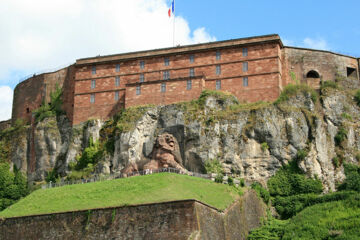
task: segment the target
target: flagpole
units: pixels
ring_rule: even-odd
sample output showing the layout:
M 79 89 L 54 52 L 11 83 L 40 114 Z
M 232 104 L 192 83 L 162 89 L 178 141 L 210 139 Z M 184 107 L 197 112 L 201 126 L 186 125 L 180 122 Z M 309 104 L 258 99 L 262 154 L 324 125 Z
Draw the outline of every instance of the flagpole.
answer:
M 172 6 L 173 10 L 174 10 L 173 15 L 174 19 L 173 20 L 173 47 L 175 47 L 175 0 L 173 0 L 174 6 Z

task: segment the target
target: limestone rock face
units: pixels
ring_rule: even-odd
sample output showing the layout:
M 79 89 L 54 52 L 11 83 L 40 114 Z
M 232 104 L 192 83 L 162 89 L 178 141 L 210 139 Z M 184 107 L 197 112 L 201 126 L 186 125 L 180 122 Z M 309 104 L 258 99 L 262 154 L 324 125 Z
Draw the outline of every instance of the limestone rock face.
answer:
M 360 129 L 358 125 L 360 118 L 360 110 L 351 97 L 340 91 L 335 90 L 321 96 L 321 100 L 314 104 L 310 94 L 300 93 L 285 102 L 277 104 L 268 104 L 258 107 L 251 107 L 238 110 L 231 110 L 235 100 L 225 100 L 210 96 L 202 103 L 202 107 L 194 113 L 178 104 L 154 107 L 150 107 L 135 124 L 135 127 L 128 131 L 117 133 L 113 140 L 113 153 L 104 155 L 101 160 L 95 167 L 95 174 L 121 173 L 126 166 L 131 166 L 132 171 L 141 170 L 147 163 L 149 168 L 164 166 L 175 166 L 196 172 L 204 172 L 205 163 L 213 158 L 219 160 L 226 172 L 234 174 L 250 182 L 256 181 L 264 183 L 283 165 L 295 158 L 300 150 L 308 152 L 306 156 L 298 162 L 299 167 L 309 176 L 319 178 L 324 183 L 325 191 L 334 190 L 336 182 L 344 180 L 344 170 L 342 166 L 334 167 L 332 159 L 339 155 L 339 149 L 334 140 L 340 128 L 346 128 L 346 141 L 341 144 L 341 153 L 346 161 L 355 162 L 355 155 L 360 149 Z M 88 146 L 91 137 L 94 142 L 101 138 L 101 132 L 105 122 L 98 120 L 92 120 L 72 128 L 65 117 L 46 119 L 30 128 L 12 152 L 13 164 L 28 174 L 30 180 L 42 181 L 49 170 L 54 169 L 64 177 L 69 171 L 68 165 Z

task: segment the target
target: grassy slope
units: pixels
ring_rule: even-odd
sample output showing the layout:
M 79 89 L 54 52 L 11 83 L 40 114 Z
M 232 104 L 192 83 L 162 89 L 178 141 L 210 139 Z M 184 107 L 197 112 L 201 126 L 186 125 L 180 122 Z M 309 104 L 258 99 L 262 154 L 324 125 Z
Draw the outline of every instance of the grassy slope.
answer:
M 285 233 L 282 239 L 312 239 L 316 240 L 327 239 L 342 239 L 347 240 L 356 239 L 360 239 L 360 196 L 359 195 L 346 200 L 317 204 L 305 209 L 290 220 L 288 224 L 285 228 Z
M 0 217 L 8 217 L 59 212 L 116 206 L 159 202 L 175 200 L 190 199 L 196 199 L 215 207 L 219 209 L 225 209 L 239 196 L 235 188 L 227 185 L 219 184 L 213 182 L 209 180 L 182 175 L 163 173 L 158 174 L 121 179 L 92 183 L 73 185 L 49 189 L 41 189 L 34 192 L 25 198 L 1 212 Z

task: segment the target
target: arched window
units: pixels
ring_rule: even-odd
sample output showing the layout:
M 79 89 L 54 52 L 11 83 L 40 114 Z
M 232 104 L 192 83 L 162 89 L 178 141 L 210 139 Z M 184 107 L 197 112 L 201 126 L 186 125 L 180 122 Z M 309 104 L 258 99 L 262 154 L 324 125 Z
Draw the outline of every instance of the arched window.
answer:
M 308 78 L 320 78 L 320 76 L 318 72 L 313 70 L 312 70 L 308 72 L 306 76 Z

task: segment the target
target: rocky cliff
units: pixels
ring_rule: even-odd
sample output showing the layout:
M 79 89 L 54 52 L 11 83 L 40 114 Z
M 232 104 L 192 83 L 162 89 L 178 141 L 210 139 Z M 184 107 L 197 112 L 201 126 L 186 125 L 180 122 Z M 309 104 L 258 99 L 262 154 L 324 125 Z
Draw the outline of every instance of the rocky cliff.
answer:
M 64 177 L 69 173 L 81 154 L 93 142 L 98 142 L 98 156 L 93 162 L 93 173 L 98 174 L 117 173 L 130 164 L 139 164 L 151 160 L 157 136 L 163 133 L 171 134 L 176 140 L 179 148 L 177 159 L 186 169 L 197 172 L 205 172 L 205 162 L 214 159 L 219 160 L 226 172 L 249 182 L 257 181 L 265 184 L 267 179 L 272 176 L 281 166 L 294 159 L 309 177 L 318 177 L 323 183 L 326 191 L 334 190 L 337 182 L 341 182 L 345 178 L 342 162 L 346 161 L 355 162 L 360 158 L 358 152 L 360 148 L 360 130 L 358 126 L 360 110 L 353 98 L 354 92 L 342 89 L 335 84 L 323 85 L 320 94 L 304 86 L 289 86 L 275 103 L 260 102 L 249 104 L 240 104 L 233 96 L 222 93 L 208 91 L 203 93 L 199 100 L 195 101 L 164 106 L 151 106 L 132 108 L 125 110 L 106 122 L 94 119 L 73 127 L 69 123 L 65 117 L 61 116 L 47 118 L 29 128 L 24 128 L 22 137 L 12 148 L 10 156 L 12 162 L 23 171 L 27 173 L 30 181 L 42 181 L 52 170 Z

